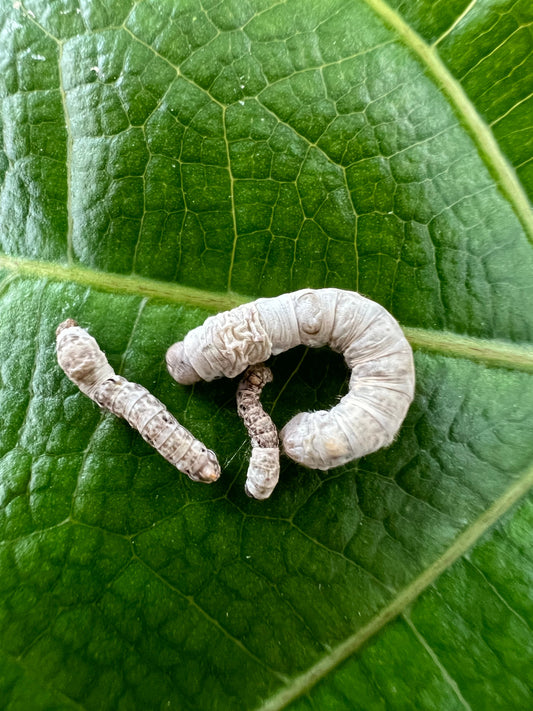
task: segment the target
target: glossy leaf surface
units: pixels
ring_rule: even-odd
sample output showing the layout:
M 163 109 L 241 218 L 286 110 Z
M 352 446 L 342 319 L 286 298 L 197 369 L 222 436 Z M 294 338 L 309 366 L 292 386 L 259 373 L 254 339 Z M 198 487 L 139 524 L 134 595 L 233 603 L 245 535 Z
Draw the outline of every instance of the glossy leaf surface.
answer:
M 0 3 L 0 74 L 2 145 L 0 156 L 0 419 L 0 699 L 5 709 L 264 709 L 395 709 L 526 708 L 531 697 L 533 603 L 532 508 L 527 493 L 533 482 L 533 261 L 531 213 L 531 10 L 527 2 L 358 0 L 91 2 L 29 0 Z M 249 453 L 246 434 L 234 408 L 235 380 L 181 387 L 171 381 L 164 364 L 165 349 L 213 312 L 306 286 L 355 289 L 383 304 L 400 321 L 416 350 L 417 394 L 398 438 L 390 448 L 328 473 L 305 470 L 283 461 L 280 483 L 270 501 L 252 501 L 242 491 Z M 169 466 L 121 420 L 101 412 L 68 381 L 55 362 L 54 331 L 69 316 L 95 335 L 117 372 L 147 387 L 220 457 L 224 475 L 212 486 L 195 484 Z M 274 381 L 262 398 L 279 427 L 297 411 L 331 406 L 347 386 L 343 359 L 327 351 L 297 349 L 273 359 Z

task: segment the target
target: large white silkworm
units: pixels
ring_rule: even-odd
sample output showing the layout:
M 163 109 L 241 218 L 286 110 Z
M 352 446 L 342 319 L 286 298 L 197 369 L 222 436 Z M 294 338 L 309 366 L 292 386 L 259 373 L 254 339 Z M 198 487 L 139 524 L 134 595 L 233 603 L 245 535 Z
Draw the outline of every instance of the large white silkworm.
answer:
M 141 385 L 131 382 L 116 374 L 95 339 L 71 318 L 59 325 L 56 331 L 56 349 L 59 364 L 70 380 L 76 384 L 81 391 L 100 406 L 125 419 L 151 445 L 168 461 L 194 481 L 210 483 L 219 479 L 220 468 L 216 455 L 197 439 L 173 417 L 163 404 Z
M 238 386 L 237 395 L 237 409 L 249 433 L 252 443 L 252 449 L 245 486 L 245 492 L 250 496 L 257 499 L 265 499 L 270 496 L 278 481 L 280 468 L 279 459 L 279 441 L 277 429 L 271 418 L 264 410 L 260 401 L 260 396 L 263 388 L 267 383 L 272 381 L 272 371 L 262 364 L 248 366 Z
M 304 466 L 326 470 L 359 458 L 391 443 L 405 416 L 414 394 L 415 377 L 412 350 L 396 320 L 382 306 L 354 292 L 329 288 L 316 290 L 306 289 L 271 298 L 263 298 L 208 318 L 203 325 L 190 331 L 183 340 L 170 347 L 166 356 L 169 372 L 180 383 L 191 384 L 201 379 L 209 381 L 220 376 L 234 377 L 247 367 L 301 344 L 312 347 L 330 346 L 334 351 L 343 353 L 347 365 L 352 370 L 348 392 L 333 409 L 298 414 L 287 423 L 280 434 L 285 454 Z

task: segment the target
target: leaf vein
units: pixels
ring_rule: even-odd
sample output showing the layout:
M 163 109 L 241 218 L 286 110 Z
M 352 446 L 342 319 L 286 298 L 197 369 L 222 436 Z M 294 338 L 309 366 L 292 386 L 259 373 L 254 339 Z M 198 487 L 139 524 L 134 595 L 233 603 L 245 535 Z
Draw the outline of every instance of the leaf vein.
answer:
M 417 639 L 420 644 L 425 650 L 432 660 L 440 672 L 444 680 L 453 691 L 455 695 L 462 705 L 468 711 L 472 711 L 470 704 L 464 698 L 457 683 L 444 666 L 434 650 L 416 627 L 408 614 L 404 613 L 402 616 L 405 621 Z
M 358 652 L 360 648 L 407 608 L 444 572 L 463 555 L 523 496 L 533 487 L 533 467 L 531 467 L 471 525 L 462 532 L 441 556 L 429 565 L 427 569 L 407 586 L 368 623 L 301 675 L 292 679 L 290 684 L 284 687 L 256 710 L 258 711 L 279 711 L 284 708 L 292 701 L 305 693 L 350 656 Z
M 283 680 L 287 678 L 282 674 L 268 665 L 265 661 L 256 656 L 242 641 L 231 634 L 217 619 L 213 617 L 197 603 L 193 597 L 185 594 L 168 580 L 157 572 L 154 568 L 135 552 L 134 558 L 162 583 L 166 587 L 182 597 L 226 637 L 258 664 L 269 671 L 277 678 Z
M 443 91 L 476 145 L 481 156 L 491 173 L 498 181 L 501 189 L 511 204 L 529 239 L 533 244 L 533 217 L 528 199 L 523 188 L 519 182 L 514 171 L 501 151 L 490 128 L 479 114 L 465 91 L 459 82 L 452 74 L 439 55 L 435 47 L 429 45 L 383 0 L 365 0 L 368 6 L 390 26 L 416 55 Z
M 22 277 L 49 279 L 58 282 L 72 282 L 105 292 L 128 294 L 161 300 L 176 304 L 217 312 L 230 309 L 253 300 L 254 296 L 248 296 L 232 292 L 211 292 L 193 287 L 170 283 L 144 277 L 101 272 L 89 268 L 15 257 L 0 254 L 0 268 Z M 464 358 L 492 366 L 513 369 L 533 374 L 533 346 L 527 343 L 517 344 L 509 341 L 460 335 L 455 333 L 415 327 L 403 326 L 404 333 L 414 348 L 457 358 Z

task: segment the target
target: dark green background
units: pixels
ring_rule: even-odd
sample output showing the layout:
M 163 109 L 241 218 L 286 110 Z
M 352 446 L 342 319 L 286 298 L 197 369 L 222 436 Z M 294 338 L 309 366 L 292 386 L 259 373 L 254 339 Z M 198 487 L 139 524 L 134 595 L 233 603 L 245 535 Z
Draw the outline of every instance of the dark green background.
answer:
M 2 98 L 0 171 L 0 706 L 10 711 L 179 709 L 192 710 L 514 709 L 528 707 L 531 697 L 533 591 L 533 436 L 533 224 L 527 196 L 532 192 L 531 6 L 529 2 L 360 0 L 186 0 L 0 1 L 0 94 Z M 417 397 L 392 447 L 329 473 L 304 470 L 283 459 L 280 483 L 269 501 L 252 501 L 242 492 L 250 445 L 234 404 L 235 381 L 178 387 L 163 364 L 166 348 L 213 312 L 303 286 L 352 288 L 380 302 L 397 317 L 416 349 Z M 96 337 L 119 373 L 146 386 L 219 455 L 224 474 L 212 487 L 193 483 L 165 462 L 121 420 L 101 412 L 66 379 L 55 359 L 54 329 L 65 317 L 74 317 Z M 331 406 L 346 387 L 346 370 L 339 355 L 300 348 L 273 359 L 274 383 L 264 392 L 264 403 L 280 427 L 297 411 Z

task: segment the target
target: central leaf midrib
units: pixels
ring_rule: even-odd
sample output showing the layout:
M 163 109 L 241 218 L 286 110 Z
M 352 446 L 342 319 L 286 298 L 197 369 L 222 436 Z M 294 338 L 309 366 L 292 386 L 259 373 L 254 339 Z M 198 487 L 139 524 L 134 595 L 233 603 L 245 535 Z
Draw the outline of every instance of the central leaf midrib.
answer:
M 234 292 L 211 292 L 190 286 L 164 282 L 140 276 L 103 272 L 80 266 L 70 266 L 57 263 L 0 255 L 0 268 L 9 272 L 10 281 L 16 273 L 24 277 L 49 279 L 60 282 L 75 283 L 102 291 L 156 299 L 189 307 L 204 309 L 213 313 L 231 309 L 242 304 L 255 300 L 256 296 L 239 294 Z M 527 344 L 519 345 L 512 342 L 466 336 L 453 333 L 413 327 L 403 327 L 405 335 L 414 348 L 452 357 L 471 360 L 498 367 L 533 373 L 533 345 Z

